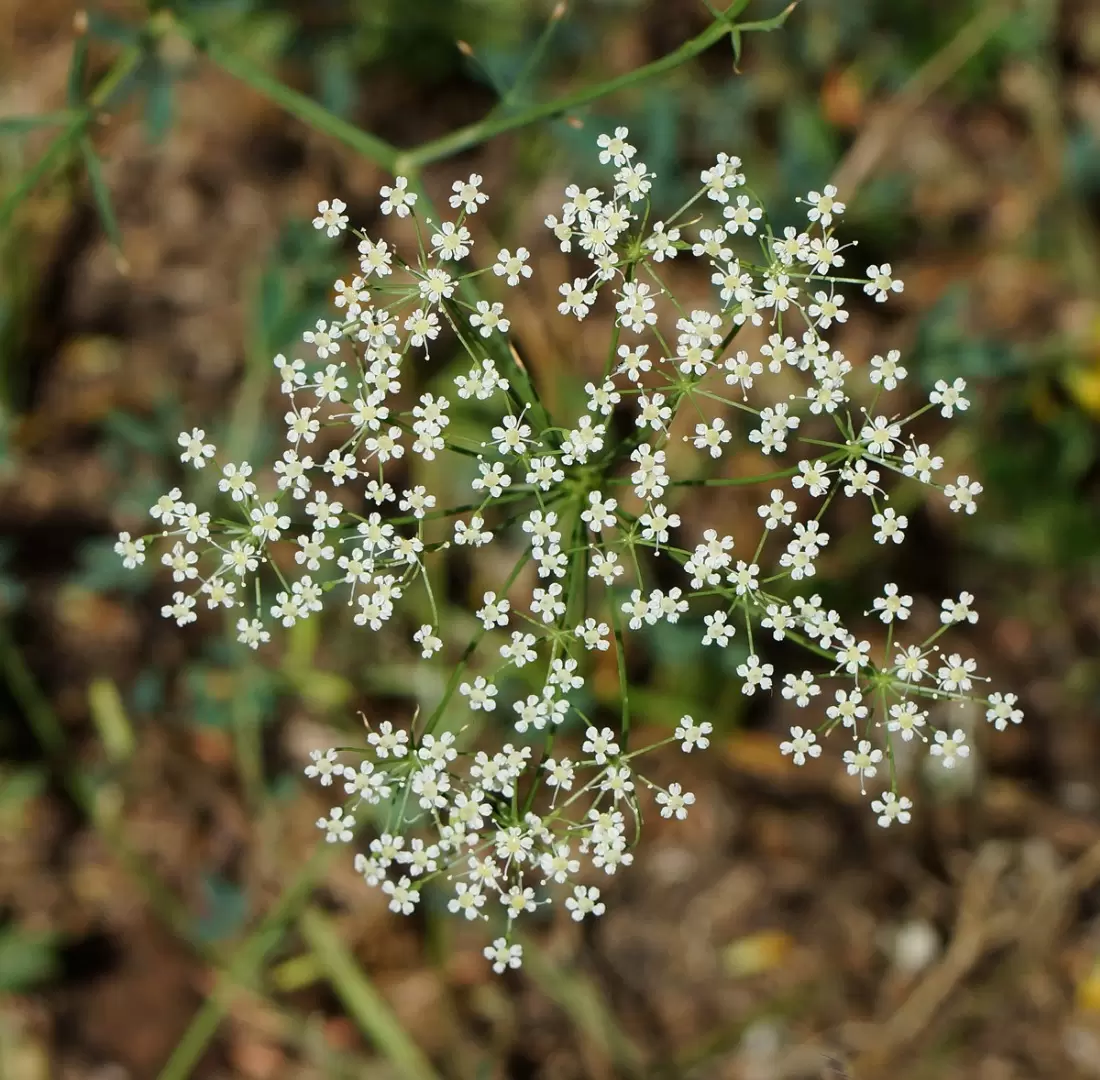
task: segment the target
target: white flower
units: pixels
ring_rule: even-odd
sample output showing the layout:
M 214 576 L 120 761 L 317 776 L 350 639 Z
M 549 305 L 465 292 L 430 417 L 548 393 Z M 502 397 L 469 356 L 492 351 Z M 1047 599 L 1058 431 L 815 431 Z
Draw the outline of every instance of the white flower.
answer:
M 725 648 L 735 635 L 735 628 L 728 624 L 726 613 L 719 611 L 710 614 L 704 617 L 704 623 L 707 628 L 702 639 L 702 644 L 706 646 L 716 644 Z
M 497 260 L 493 267 L 494 273 L 500 277 L 504 277 L 508 286 L 513 287 L 519 284 L 521 278 L 530 278 L 532 274 L 532 268 L 526 264 L 531 255 L 525 247 L 520 247 L 513 253 L 506 248 L 502 248 L 497 255 Z
M 977 666 L 976 661 L 971 658 L 963 658 L 959 653 L 952 653 L 946 658 L 946 662 L 938 669 L 937 678 L 941 689 L 948 692 L 968 692 L 972 686 L 972 678 Z
M 869 296 L 873 296 L 877 302 L 885 302 L 890 292 L 899 293 L 904 290 L 904 283 L 900 280 L 893 278 L 891 264 L 885 263 L 879 265 L 869 265 L 866 272 L 868 280 L 864 286 L 864 292 Z
M 497 301 L 491 305 L 485 301 L 477 301 L 476 310 L 469 318 L 471 326 L 479 329 L 480 337 L 487 338 L 496 330 L 505 335 L 510 328 L 510 321 L 503 317 L 503 305 Z
M 320 358 L 324 359 L 340 351 L 339 339 L 342 333 L 340 326 L 336 323 L 330 324 L 323 320 L 317 320 L 314 329 L 305 331 L 302 335 L 304 341 L 314 345 Z
M 822 754 L 822 747 L 816 741 L 816 733 L 798 726 L 793 726 L 790 730 L 791 737 L 789 741 L 785 741 L 780 744 L 781 753 L 785 755 L 792 755 L 792 759 L 795 765 L 800 766 L 805 764 L 807 757 L 816 758 Z
M 730 431 L 725 428 L 725 421 L 721 418 L 717 418 L 709 424 L 697 423 L 693 443 L 696 449 L 707 451 L 712 458 L 721 457 L 723 445 L 731 441 L 732 435 Z M 692 439 L 692 436 L 685 436 L 685 440 Z
M 280 514 L 278 504 L 270 501 L 253 508 L 250 512 L 250 518 L 253 523 L 251 531 L 253 535 L 261 539 L 273 542 L 279 539 L 283 531 L 290 527 L 290 517 L 284 514 Z
M 994 693 L 989 696 L 986 718 L 999 731 L 1005 730 L 1009 723 L 1018 724 L 1022 723 L 1024 715 L 1022 710 L 1017 707 L 1017 695 L 1010 693 L 1006 694 Z
M 498 974 L 504 973 L 507 968 L 518 969 L 522 964 L 522 958 L 523 950 L 520 944 L 509 944 L 505 938 L 501 937 L 494 940 L 493 944 L 484 948 L 483 954 L 492 964 L 492 970 Z
M 724 229 L 732 236 L 739 231 L 748 236 L 754 235 L 757 227 L 756 223 L 761 219 L 763 212 L 761 207 L 752 205 L 749 197 L 745 195 L 739 195 L 735 201 L 724 206 L 723 213 L 726 222 Z
M 458 882 L 455 887 L 455 895 L 448 903 L 448 909 L 454 914 L 461 914 L 470 921 L 479 917 L 479 910 L 485 903 L 486 898 L 482 892 L 464 882 Z
M 591 305 L 595 301 L 596 295 L 595 290 L 588 291 L 586 279 L 576 278 L 572 285 L 562 284 L 558 291 L 564 299 L 557 307 L 560 314 L 574 314 L 578 320 L 583 320 L 588 313 Z
M 940 412 L 943 417 L 950 418 L 954 415 L 954 410 L 965 411 L 969 406 L 969 400 L 961 396 L 966 387 L 965 380 L 957 377 L 950 386 L 945 380 L 938 380 L 929 396 L 930 403 L 941 405 Z
M 876 748 L 872 749 L 871 743 L 866 740 L 860 740 L 855 750 L 848 750 L 844 752 L 843 758 L 849 775 L 856 775 L 860 777 L 861 792 L 865 793 L 864 783 L 866 779 L 873 778 L 877 772 L 877 766 L 882 760 L 882 751 Z
M 341 199 L 333 199 L 331 203 L 327 200 L 320 201 L 317 206 L 318 214 L 312 222 L 315 229 L 325 230 L 329 237 L 335 237 L 348 226 L 348 216 L 343 213 L 347 206 Z
M 594 618 L 588 617 L 583 624 L 577 626 L 574 631 L 574 635 L 581 640 L 585 648 L 589 650 L 607 651 L 609 647 L 608 636 L 611 628 L 605 623 L 597 623 Z
M 811 672 L 805 669 L 799 676 L 789 673 L 784 676 L 784 684 L 781 693 L 785 699 L 794 700 L 796 705 L 801 708 L 807 707 L 812 697 L 817 696 L 820 692 L 820 688 L 816 683 Z
M 915 445 L 911 448 L 907 448 L 904 453 L 902 471 L 904 475 L 911 477 L 916 476 L 920 482 L 926 484 L 930 482 L 932 473 L 942 468 L 944 461 L 942 457 L 933 455 L 928 444 Z
M 190 433 L 181 432 L 178 437 L 178 444 L 184 449 L 179 459 L 185 464 L 190 463 L 197 469 L 204 468 L 207 460 L 215 454 L 215 446 L 205 442 L 205 431 L 194 427 Z
M 380 759 L 385 759 L 392 755 L 395 759 L 406 756 L 408 752 L 408 734 L 405 730 L 395 729 L 390 721 L 383 721 L 379 726 L 378 731 L 368 731 L 367 742 L 373 747 L 376 754 Z
M 877 823 L 880 827 L 887 828 L 896 820 L 900 824 L 907 824 L 910 820 L 911 800 L 906 796 L 899 797 L 889 791 L 883 793 L 880 799 L 873 800 L 871 804 L 872 811 L 878 815 Z
M 715 165 L 701 172 L 700 179 L 707 190 L 708 198 L 723 204 L 729 200 L 728 191 L 746 182 L 744 174 L 739 172 L 742 162 L 737 156 L 731 157 L 724 153 L 718 153 Z
M 876 416 L 871 422 L 865 424 L 859 434 L 859 440 L 867 445 L 868 452 L 875 457 L 881 457 L 895 452 L 895 441 L 901 438 L 901 425 L 883 416 Z
M 181 582 L 194 579 L 198 576 L 198 570 L 196 565 L 198 561 L 198 553 L 185 548 L 182 542 L 177 541 L 170 552 L 164 553 L 161 558 L 162 564 L 172 568 L 174 582 Z
M 950 501 L 949 508 L 952 512 L 965 511 L 968 515 L 977 512 L 976 497 L 982 492 L 983 488 L 979 482 L 970 480 L 967 475 L 962 475 L 957 478 L 955 484 L 945 484 L 944 492 Z
M 306 774 L 310 780 L 320 779 L 321 787 L 328 787 L 332 782 L 332 775 L 340 776 L 343 772 L 343 767 L 337 763 L 337 751 L 331 748 L 327 750 L 309 750 L 310 764 L 306 765 Z
M 887 507 L 880 513 L 873 515 L 872 523 L 877 529 L 873 537 L 874 541 L 879 544 L 884 544 L 891 540 L 898 545 L 904 541 L 904 532 L 908 524 L 908 519 L 903 515 L 897 515 L 893 508 Z
M 642 537 L 658 544 L 669 542 L 669 529 L 680 527 L 680 516 L 674 513 L 669 513 L 663 504 L 658 503 L 640 517 L 638 522 L 642 527 Z
M 805 201 L 810 204 L 810 208 L 807 212 L 807 218 L 812 222 L 818 222 L 825 228 L 832 223 L 834 214 L 840 216 L 846 209 L 846 204 L 837 200 L 838 189 L 832 184 L 825 186 L 822 193 L 811 191 Z
M 440 259 L 457 261 L 464 258 L 468 255 L 472 245 L 472 240 L 468 229 L 464 226 L 457 226 L 451 222 L 442 222 L 438 232 L 431 235 L 431 244 Z
M 469 699 L 471 709 L 489 712 L 495 710 L 496 704 L 497 687 L 487 681 L 485 677 L 480 675 L 475 678 L 474 683 L 464 682 L 459 686 L 459 692 Z
M 862 693 L 857 689 L 847 691 L 839 688 L 835 693 L 835 704 L 830 706 L 826 710 L 826 716 L 833 721 L 841 721 L 844 726 L 855 730 L 859 722 L 866 718 L 868 711 L 867 707 L 862 704 Z
M 942 624 L 948 625 L 965 621 L 975 625 L 979 618 L 978 613 L 971 606 L 974 601 L 974 596 L 968 592 L 962 591 L 956 601 L 946 597 L 942 602 L 941 607 L 940 620 Z
M 891 704 L 889 711 L 890 718 L 887 724 L 887 730 L 892 733 L 899 732 L 903 741 L 908 742 L 925 726 L 928 713 L 919 709 L 915 702 L 911 700 Z
M 582 921 L 588 913 L 597 917 L 603 914 L 605 910 L 605 905 L 599 901 L 600 891 L 597 887 L 586 887 L 579 885 L 574 887 L 572 896 L 566 898 L 565 906 L 570 912 L 574 921 Z
M 317 820 L 317 827 L 325 832 L 325 840 L 330 843 L 340 842 L 347 843 L 353 839 L 353 831 L 355 824 L 355 818 L 349 815 L 345 816 L 343 809 L 339 807 L 335 807 L 330 810 L 328 818 L 322 817 Z
M 480 190 L 480 186 L 483 182 L 483 177 L 478 174 L 471 174 L 466 181 L 455 181 L 452 186 L 453 194 L 449 198 L 449 203 L 452 208 L 462 207 L 465 213 L 470 214 L 476 213 L 479 207 L 488 201 L 489 196 Z
M 173 603 L 162 606 L 161 613 L 163 617 L 174 619 L 179 627 L 195 621 L 197 617 L 193 610 L 195 606 L 195 597 L 186 595 L 181 591 L 176 591 L 173 595 Z
M 913 601 L 911 596 L 899 594 L 898 586 L 893 583 L 889 583 L 884 586 L 884 595 L 876 598 L 873 603 L 874 610 L 878 612 L 882 622 L 889 623 L 895 620 L 903 621 L 909 618 Z
M 418 198 L 417 194 L 408 190 L 409 180 L 404 176 L 397 176 L 393 186 L 383 186 L 379 193 L 383 200 L 380 209 L 384 215 L 394 214 L 401 219 L 409 215 Z
M 483 606 L 476 612 L 476 616 L 481 620 L 485 629 L 492 629 L 497 626 L 503 627 L 507 625 L 510 602 L 505 598 L 498 599 L 495 592 L 485 592 L 483 599 Z
M 880 355 L 872 356 L 871 361 L 872 370 L 869 377 L 871 382 L 876 385 L 882 384 L 883 389 L 890 391 L 895 389 L 899 382 L 905 379 L 908 371 L 900 365 L 901 353 L 897 350 L 890 350 L 885 358 Z
M 263 626 L 262 622 L 258 619 L 249 619 L 242 617 L 237 621 L 237 641 L 246 645 L 254 650 L 258 648 L 261 643 L 267 643 L 270 639 L 270 634 Z
M 931 754 L 940 758 L 944 768 L 950 769 L 955 767 L 959 759 L 966 759 L 969 755 L 970 749 L 966 742 L 965 732 L 961 729 L 956 729 L 950 735 L 942 730 L 935 733 L 935 741 L 929 748 Z
M 744 681 L 741 688 L 743 694 L 752 696 L 758 688 L 766 690 L 771 688 L 774 668 L 772 664 L 762 664 L 757 654 L 750 654 L 742 664 L 737 667 L 736 672 Z
M 542 763 L 542 768 L 548 773 L 547 782 L 552 786 L 566 790 L 571 790 L 575 772 L 572 762 L 568 759 L 563 759 L 559 762 L 551 757 Z
M 145 562 L 145 540 L 141 538 L 134 540 L 129 532 L 124 531 L 119 533 L 118 539 L 113 549 L 123 560 L 124 569 L 133 569 Z
M 591 754 L 597 765 L 605 765 L 609 757 L 615 757 L 619 752 L 619 746 L 614 739 L 614 734 L 610 728 L 597 729 L 591 726 L 586 729 L 582 750 L 587 754 Z
M 397 883 L 386 879 L 382 884 L 382 891 L 391 897 L 389 908 L 392 912 L 411 916 L 420 898 L 420 893 L 418 889 L 412 887 L 410 878 L 403 875 Z
M 614 135 L 600 134 L 597 139 L 597 145 L 600 149 L 599 158 L 600 163 L 605 165 L 611 163 L 618 167 L 623 166 L 633 158 L 636 152 L 635 148 L 626 141 L 629 134 L 628 128 L 620 126 L 614 130 Z
M 685 820 L 688 814 L 688 808 L 695 803 L 695 795 L 691 792 L 684 792 L 679 783 L 672 783 L 666 791 L 659 791 L 656 796 L 657 803 L 661 806 L 660 815 L 664 818 L 670 818 L 674 817 L 679 820 Z
M 792 522 L 792 515 L 797 508 L 796 503 L 786 499 L 782 489 L 772 489 L 771 494 L 771 503 L 758 506 L 758 515 L 764 519 L 765 528 L 772 530 L 781 524 L 788 525 Z
M 223 475 L 219 482 L 219 490 L 230 495 L 235 502 L 241 502 L 255 495 L 257 489 L 255 483 L 249 479 L 252 473 L 252 467 L 249 463 L 245 462 L 239 465 L 228 463 L 223 467 Z

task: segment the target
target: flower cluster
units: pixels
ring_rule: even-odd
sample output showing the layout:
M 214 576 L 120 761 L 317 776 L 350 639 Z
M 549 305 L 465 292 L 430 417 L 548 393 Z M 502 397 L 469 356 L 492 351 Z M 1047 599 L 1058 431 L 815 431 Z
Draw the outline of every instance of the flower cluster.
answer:
M 558 290 L 560 314 L 581 321 L 598 308 L 615 314 L 603 374 L 584 385 L 585 409 L 571 418 L 552 418 L 507 337 L 511 324 L 502 297 L 533 275 L 527 249 L 504 249 L 476 269 L 474 219 L 487 200 L 478 175 L 454 183 L 448 221 L 423 212 L 427 200 L 403 176 L 381 190 L 381 211 L 411 232 L 408 258 L 385 240 L 357 232 L 357 267 L 334 285 L 333 315 L 302 335 L 310 358 L 274 358 L 286 403 L 284 451 L 271 468 L 221 459 L 201 428 L 180 435 L 183 463 L 216 470 L 230 516 L 215 521 L 174 487 L 151 508 L 177 590 L 162 611 L 183 626 L 203 607 L 232 609 L 240 642 L 252 648 L 327 607 L 347 605 L 356 624 L 372 632 L 406 624 L 423 658 L 451 654 L 460 666 L 431 716 L 404 729 L 386 722 L 370 730 L 363 753 L 316 751 L 306 773 L 346 797 L 317 823 L 329 842 L 352 842 L 365 819 L 382 829 L 355 861 L 366 882 L 384 889 L 395 912 L 411 913 L 428 881 L 444 883 L 452 912 L 473 920 L 498 914 L 505 931 L 485 952 L 498 972 L 522 962 L 510 933 L 515 920 L 560 896 L 577 921 L 604 911 L 596 879 L 628 864 L 644 806 L 651 802 L 663 817 L 684 819 L 695 799 L 678 784 L 659 785 L 636 770 L 643 748 L 630 747 L 627 634 L 663 622 L 696 624 L 701 647 L 744 649 L 737 671 L 744 695 L 773 690 L 811 716 L 779 748 L 799 765 L 821 753 L 820 739 L 840 727 L 851 741 L 842 758 L 863 788 L 883 770 L 889 787 L 870 804 L 881 826 L 909 821 L 912 802 L 898 791 L 894 755 L 900 744 L 922 743 L 948 769 L 969 755 L 966 731 L 937 724 L 945 703 L 979 701 L 997 730 L 1023 719 L 1013 694 L 984 694 L 974 660 L 940 650 L 939 637 L 953 625 L 977 621 L 969 593 L 944 601 L 938 630 L 919 642 L 905 638 L 913 600 L 888 582 L 867 613 L 866 637 L 849 628 L 812 587 L 831 540 L 826 514 L 838 500 L 862 504 L 876 545 L 902 544 L 910 522 L 889 501 L 892 484 L 923 485 L 943 496 L 952 511 L 973 514 L 983 487 L 966 474 L 940 480 L 946 463 L 918 433 L 925 413 L 948 419 L 968 409 L 964 380 L 940 381 L 924 403 L 902 416 L 883 405 L 908 375 L 896 350 L 855 365 L 825 335 L 847 321 L 846 285 L 882 304 L 904 288 L 888 263 L 852 273 L 853 251 L 834 231 L 846 208 L 832 186 L 804 198 L 806 227 L 774 229 L 733 156 L 719 155 L 688 202 L 660 221 L 648 200 L 653 177 L 621 128 L 599 138 L 599 161 L 611 173 L 605 188 L 569 186 L 560 212 L 544 222 L 576 269 Z M 451 643 L 439 615 L 430 570 L 435 555 L 454 546 L 472 554 L 490 545 L 518 556 L 507 578 L 480 598 L 474 640 Z M 759 529 L 748 538 L 682 522 L 677 509 L 689 489 L 755 482 L 721 468 L 735 446 L 780 463 L 760 478 Z M 624 708 L 616 729 L 585 713 L 581 691 L 600 652 L 616 656 Z M 683 308 L 665 280 L 674 260 L 696 260 L 714 287 L 709 305 Z M 492 752 L 465 734 L 475 713 L 499 712 L 516 734 Z M 817 668 L 778 673 L 765 654 L 768 638 L 802 646 Z M 683 716 L 667 740 L 686 752 L 707 747 L 711 724 Z M 469 487 L 462 506 L 446 506 L 438 470 L 424 468 L 442 455 Z M 321 202 L 314 225 L 332 236 L 347 234 L 345 205 Z M 121 533 L 116 549 L 130 568 L 145 560 L 148 540 Z M 445 347 L 469 357 L 457 375 L 426 363 Z M 457 700 L 469 720 L 446 729 L 447 708 Z M 432 619 L 398 615 L 403 605 Z

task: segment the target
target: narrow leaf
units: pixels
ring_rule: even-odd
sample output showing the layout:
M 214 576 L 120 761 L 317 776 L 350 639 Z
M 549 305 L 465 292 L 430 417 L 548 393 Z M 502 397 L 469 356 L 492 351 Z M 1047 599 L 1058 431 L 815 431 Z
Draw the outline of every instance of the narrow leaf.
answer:
M 300 917 L 298 926 L 337 994 L 362 1031 L 390 1061 L 396 1074 L 409 1080 L 438 1080 L 438 1075 L 424 1054 L 401 1025 L 388 1004 L 347 950 L 329 919 L 319 909 L 309 908 Z
M 53 946 L 54 938 L 48 934 L 22 934 L 13 928 L 0 932 L 0 993 L 22 992 L 50 978 L 56 970 L 56 953 Z
M 743 32 L 769 32 L 781 28 L 798 5 L 799 0 L 793 0 L 789 5 L 772 18 L 753 22 L 740 24 L 739 29 Z
M 175 109 L 173 85 L 170 74 L 158 68 L 152 72 L 147 88 L 144 113 L 146 135 L 151 144 L 155 145 L 160 143 L 170 130 L 174 117 Z
M 100 12 L 93 11 L 88 14 L 88 25 L 89 35 L 107 41 L 122 45 L 133 46 L 138 44 L 141 39 L 141 30 L 136 26 Z
M 13 116 L 0 118 L 0 135 L 21 134 L 43 127 L 63 125 L 72 121 L 77 114 L 70 110 L 58 111 L 33 115 Z
M 110 198 L 110 194 L 104 179 L 100 162 L 89 140 L 85 136 L 81 141 L 81 148 L 85 161 L 94 202 L 105 232 L 115 248 L 121 251 L 121 234 L 118 223 Z
M 132 755 L 136 741 L 130 721 L 116 684 L 108 677 L 97 677 L 90 683 L 88 690 L 89 709 L 108 758 L 115 763 L 123 762 Z
M 69 105 L 74 108 L 80 106 L 84 101 L 84 85 L 87 67 L 88 47 L 88 34 L 80 34 L 75 42 L 67 80 L 67 100 Z

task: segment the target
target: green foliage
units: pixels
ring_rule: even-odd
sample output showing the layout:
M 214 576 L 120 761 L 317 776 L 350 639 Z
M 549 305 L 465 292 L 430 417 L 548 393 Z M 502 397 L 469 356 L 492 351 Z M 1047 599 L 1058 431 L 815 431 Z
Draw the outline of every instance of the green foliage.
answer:
M 53 977 L 57 969 L 56 939 L 53 935 L 31 933 L 12 926 L 0 928 L 0 993 L 24 993 Z
M 203 911 L 195 921 L 194 934 L 197 940 L 207 944 L 234 938 L 242 928 L 249 913 L 249 902 L 246 893 L 237 885 L 216 874 L 203 875 L 201 886 Z

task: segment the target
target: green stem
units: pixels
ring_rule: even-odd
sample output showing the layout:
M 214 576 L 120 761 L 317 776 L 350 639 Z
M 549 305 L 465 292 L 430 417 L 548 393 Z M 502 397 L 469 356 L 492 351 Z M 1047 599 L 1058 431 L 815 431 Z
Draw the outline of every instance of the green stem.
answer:
M 41 157 L 28 171 L 0 206 L 0 230 L 5 229 L 20 203 L 76 147 L 88 127 L 122 82 L 134 71 L 141 59 L 141 49 L 136 45 L 125 50 L 88 97 L 86 106 L 73 114 L 67 126 L 57 134 Z
M 292 89 L 246 59 L 207 39 L 198 31 L 181 22 L 178 27 L 213 63 L 313 129 L 333 137 L 392 173 L 396 173 L 400 151 L 384 140 L 365 131 L 336 115 L 311 98 Z
M 183 1080 L 191 1075 L 229 1009 L 234 988 L 239 986 L 250 987 L 254 985 L 265 960 L 281 941 L 288 925 L 309 900 L 327 856 L 323 844 L 298 872 L 254 932 L 241 947 L 229 964 L 227 973 L 219 978 L 213 991 L 198 1011 L 159 1075 L 158 1080 Z
M 534 105 L 507 116 L 489 116 L 399 155 L 394 167 L 399 172 L 412 172 L 427 164 L 447 158 L 502 134 L 563 113 L 670 71 L 697 56 L 719 41 L 732 30 L 725 18 L 713 22 L 700 34 L 659 59 L 622 75 L 596 83 L 550 101 Z

